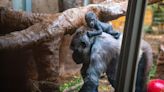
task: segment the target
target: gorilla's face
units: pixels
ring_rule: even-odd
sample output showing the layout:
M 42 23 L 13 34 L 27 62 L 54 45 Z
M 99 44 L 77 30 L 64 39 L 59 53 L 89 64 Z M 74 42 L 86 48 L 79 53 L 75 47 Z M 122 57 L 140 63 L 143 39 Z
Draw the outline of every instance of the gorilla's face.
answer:
M 94 28 L 96 24 L 97 20 L 96 14 L 92 12 L 88 12 L 87 14 L 86 12 L 85 19 L 87 24 L 90 28 Z
M 91 28 L 94 28 L 96 24 L 96 19 L 92 18 L 86 20 L 87 25 Z
M 81 31 L 78 30 L 73 37 L 72 42 L 71 40 L 71 44 L 70 47 L 72 51 L 73 49 L 73 52 L 72 57 L 74 61 L 78 64 L 83 63 L 83 61 L 88 61 L 89 57 L 89 54 L 91 45 L 90 40 L 87 35 L 85 31 L 79 30 Z

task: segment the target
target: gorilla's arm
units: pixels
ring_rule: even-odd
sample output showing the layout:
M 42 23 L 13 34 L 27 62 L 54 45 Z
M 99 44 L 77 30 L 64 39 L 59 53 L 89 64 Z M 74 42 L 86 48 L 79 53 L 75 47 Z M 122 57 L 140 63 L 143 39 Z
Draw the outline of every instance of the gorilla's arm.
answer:
M 141 40 L 141 45 L 140 47 L 143 53 L 142 54 L 140 57 L 141 57 L 138 64 L 137 76 L 136 83 L 136 88 L 135 92 L 146 92 L 146 83 L 148 79 L 148 75 L 153 63 L 153 58 L 152 49 L 150 45 L 150 44 L 143 40 Z
M 151 47 L 149 43 L 144 40 L 142 40 L 141 43 L 141 48 L 145 56 L 145 60 L 147 61 L 146 63 L 146 67 L 145 70 L 146 68 L 145 72 L 145 76 L 148 76 L 148 74 L 153 64 L 153 52 Z
M 96 53 L 95 53 L 91 55 L 90 63 L 88 68 L 84 74 L 86 74 L 84 80 L 84 84 L 81 89 L 80 92 L 98 92 L 98 88 L 97 90 L 98 86 L 98 82 L 101 75 L 101 72 L 102 74 L 105 70 L 106 64 L 104 64 L 104 63 L 101 59 L 100 55 L 99 55 Z
M 94 29 L 95 27 L 96 31 L 88 31 L 87 34 L 89 37 L 97 36 L 102 34 L 103 30 L 101 26 L 100 25 L 98 20 L 95 20 L 95 24 Z

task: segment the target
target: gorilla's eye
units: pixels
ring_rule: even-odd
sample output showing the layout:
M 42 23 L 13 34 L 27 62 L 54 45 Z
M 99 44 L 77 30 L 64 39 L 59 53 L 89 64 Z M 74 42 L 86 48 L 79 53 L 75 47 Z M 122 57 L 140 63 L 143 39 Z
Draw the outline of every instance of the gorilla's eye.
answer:
M 86 47 L 86 43 L 85 42 L 81 42 L 80 44 L 84 49 Z
M 81 33 L 82 32 L 77 32 L 76 35 L 80 35 Z

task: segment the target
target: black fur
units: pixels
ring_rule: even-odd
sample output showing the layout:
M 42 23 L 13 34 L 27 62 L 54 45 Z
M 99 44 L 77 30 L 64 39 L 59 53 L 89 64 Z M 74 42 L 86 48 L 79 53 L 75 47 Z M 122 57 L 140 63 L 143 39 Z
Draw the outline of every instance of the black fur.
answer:
M 81 74 L 83 78 L 84 82 L 84 83 L 80 91 L 81 92 L 98 92 L 97 88 L 99 83 L 98 82 L 102 73 L 106 73 L 109 81 L 114 88 L 115 88 L 116 84 L 116 77 L 117 67 L 120 51 L 122 38 L 122 34 L 121 37 L 117 40 L 115 39 L 110 35 L 103 32 L 102 35 L 97 36 L 93 37 L 89 37 L 88 38 L 87 33 L 85 30 L 89 31 L 90 30 L 94 31 L 94 29 L 91 29 L 86 27 L 82 27 L 78 29 L 76 34 L 74 36 L 71 43 L 71 48 L 73 51 L 73 56 L 72 56 L 75 62 L 79 64 L 82 63 L 83 65 L 81 69 Z M 142 41 L 141 47 L 142 51 L 143 49 L 143 53 L 144 54 L 140 53 L 141 59 L 140 59 L 138 68 L 136 86 L 136 91 L 134 92 L 146 92 L 144 91 L 143 91 L 145 83 L 147 78 L 146 71 L 145 71 L 149 62 L 148 63 L 148 58 L 150 62 L 152 60 L 146 56 L 148 56 L 148 52 L 150 57 L 151 55 L 150 47 L 146 45 L 146 46 L 143 46 L 142 44 L 146 42 Z M 147 51 L 145 48 L 147 47 Z

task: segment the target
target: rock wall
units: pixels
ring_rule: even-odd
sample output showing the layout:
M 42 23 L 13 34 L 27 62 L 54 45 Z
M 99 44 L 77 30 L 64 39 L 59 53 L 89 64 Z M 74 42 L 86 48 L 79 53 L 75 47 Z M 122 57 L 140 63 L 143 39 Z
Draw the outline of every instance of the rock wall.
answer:
M 12 5 L 11 0 L 0 0 L 0 6 L 7 7 L 13 8 L 12 7 Z
M 32 12 L 46 13 L 54 13 L 58 12 L 58 0 L 32 0 Z
M 58 12 L 58 0 L 32 0 L 32 12 L 45 13 L 54 13 Z M 12 8 L 12 0 L 0 0 L 0 6 Z

